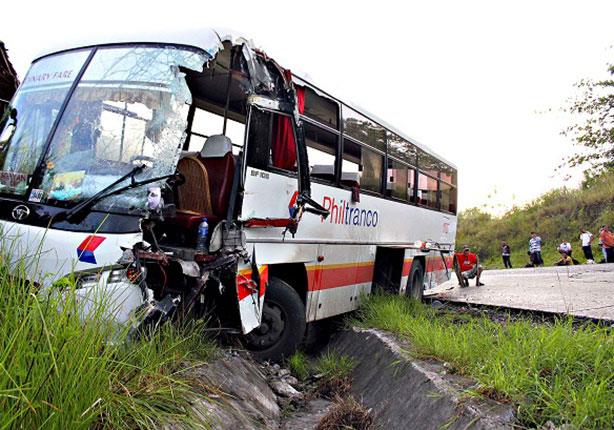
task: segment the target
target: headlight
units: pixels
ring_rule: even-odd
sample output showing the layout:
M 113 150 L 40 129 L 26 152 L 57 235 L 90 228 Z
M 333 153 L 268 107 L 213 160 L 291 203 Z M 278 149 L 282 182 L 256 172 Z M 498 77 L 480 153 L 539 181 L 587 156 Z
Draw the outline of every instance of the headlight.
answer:
M 124 281 L 126 278 L 126 269 L 121 268 L 123 269 L 117 269 L 110 271 L 109 275 L 107 279 L 107 283 L 118 283 Z
M 89 288 L 94 287 L 98 285 L 101 277 L 101 273 L 93 273 L 91 274 L 86 274 L 79 276 L 76 285 L 76 289 L 85 288 Z

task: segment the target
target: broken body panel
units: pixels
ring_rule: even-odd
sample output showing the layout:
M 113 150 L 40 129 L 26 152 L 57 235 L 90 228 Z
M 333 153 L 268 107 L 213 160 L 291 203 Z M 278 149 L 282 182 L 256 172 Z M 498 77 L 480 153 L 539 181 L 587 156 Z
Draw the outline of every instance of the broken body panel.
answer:
M 34 62 L 10 107 L 12 114 L 3 119 L 0 141 L 0 194 L 3 200 L 0 225 L 3 252 L 11 257 L 13 268 L 20 267 L 29 280 L 48 288 L 65 275 L 76 273 L 79 293 L 85 302 L 107 290 L 107 299 L 120 302 L 115 316 L 118 322 L 127 322 L 136 308 L 156 305 L 168 295 L 192 302 L 182 306 L 187 313 L 208 289 L 215 289 L 235 315 L 226 318 L 248 333 L 260 324 L 266 283 L 266 266 L 258 266 L 240 239 L 243 233 L 235 224 L 235 208 L 240 207 L 240 174 L 225 208 L 228 214 L 197 213 L 174 204 L 176 188 L 185 178 L 178 170 L 178 161 L 184 157 L 188 127 L 194 102 L 186 75 L 190 74 L 196 97 L 206 98 L 199 91 L 197 80 L 208 72 L 215 73 L 221 51 L 229 52 L 228 76 L 238 72 L 244 99 L 243 110 L 247 118 L 247 97 L 256 95 L 274 105 L 292 106 L 292 98 L 275 99 L 280 91 L 289 96 L 289 89 L 275 88 L 284 78 L 278 75 L 276 82 L 265 60 L 252 51 L 247 41 L 207 31 L 197 47 L 173 43 L 124 43 L 86 46 L 43 56 Z M 167 232 L 182 230 L 182 238 L 191 233 L 191 227 L 184 222 L 194 216 L 208 217 L 212 226 L 225 226 L 214 231 L 221 243 L 215 252 L 195 252 L 190 243 L 165 238 Z M 111 270 L 119 263 L 126 267 L 137 267 L 144 275 L 135 281 L 125 276 L 110 283 Z M 239 65 L 232 72 L 231 60 Z

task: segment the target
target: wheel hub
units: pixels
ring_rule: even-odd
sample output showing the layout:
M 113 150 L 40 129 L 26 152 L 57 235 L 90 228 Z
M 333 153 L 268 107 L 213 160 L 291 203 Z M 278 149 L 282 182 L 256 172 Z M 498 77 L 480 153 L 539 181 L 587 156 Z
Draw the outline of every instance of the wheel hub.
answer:
M 268 303 L 264 303 L 261 325 L 246 336 L 247 343 L 253 348 L 260 350 L 269 348 L 279 341 L 285 329 L 285 319 L 282 309 L 274 303 Z

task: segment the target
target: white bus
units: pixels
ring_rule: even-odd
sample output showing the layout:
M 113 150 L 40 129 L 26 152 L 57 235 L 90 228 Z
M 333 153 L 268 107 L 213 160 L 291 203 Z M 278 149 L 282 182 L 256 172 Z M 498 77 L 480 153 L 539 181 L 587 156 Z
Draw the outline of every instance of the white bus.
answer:
M 289 355 L 299 344 L 311 324 L 358 308 L 362 296 L 377 288 L 421 299 L 423 290 L 450 278 L 456 227 L 457 172 L 455 166 L 372 115 L 337 98 L 293 74 L 241 37 L 210 29 L 196 34 L 119 39 L 54 50 L 35 60 L 0 122 L 0 230 L 3 252 L 10 257 L 15 271 L 25 261 L 27 280 L 45 288 L 61 288 L 55 280 L 74 272 L 78 294 L 85 306 L 101 294 L 114 308 L 108 312 L 121 323 L 199 314 L 214 310 L 221 326 L 240 329 L 246 346 L 259 358 L 274 359 Z M 209 225 L 206 238 L 203 220 Z

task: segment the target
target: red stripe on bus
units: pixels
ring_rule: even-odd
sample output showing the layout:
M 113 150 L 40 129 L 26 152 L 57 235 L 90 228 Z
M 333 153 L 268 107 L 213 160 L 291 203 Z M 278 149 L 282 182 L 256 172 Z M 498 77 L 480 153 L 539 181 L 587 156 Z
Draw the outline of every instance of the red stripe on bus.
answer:
M 374 262 L 354 263 L 324 266 L 307 266 L 308 288 L 309 291 L 314 291 L 342 287 L 356 284 L 372 282 L 373 278 Z M 447 269 L 441 256 L 436 258 L 429 258 L 427 261 L 427 272 L 441 271 Z M 403 263 L 402 276 L 409 276 L 411 269 L 413 259 L 405 259 Z M 452 257 L 445 259 L 449 270 L 452 266 Z
M 312 291 L 336 288 L 352 285 L 372 282 L 373 276 L 374 262 L 325 266 L 317 267 L 308 267 L 307 273 L 308 277 L 308 289 Z
M 446 258 L 445 264 L 444 261 L 441 257 L 437 257 L 439 258 L 434 258 L 430 259 L 427 263 L 427 271 L 430 272 L 435 271 L 446 270 L 446 264 L 448 269 L 452 268 L 453 261 L 453 257 Z

